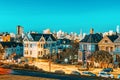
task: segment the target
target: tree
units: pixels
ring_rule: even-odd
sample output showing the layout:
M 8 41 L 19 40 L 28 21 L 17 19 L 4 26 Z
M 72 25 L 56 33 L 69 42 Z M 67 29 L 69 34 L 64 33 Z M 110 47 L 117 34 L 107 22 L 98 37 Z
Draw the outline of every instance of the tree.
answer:
M 9 58 L 12 59 L 14 59 L 16 57 L 16 53 L 11 53 L 13 54 L 10 54 Z
M 79 43 L 77 42 L 71 42 L 70 46 L 71 44 L 72 47 L 71 48 L 67 48 L 62 52 L 60 54 L 62 57 L 62 59 L 68 58 L 69 59 L 71 55 L 71 60 L 73 63 L 75 59 L 74 59 L 76 54 L 77 55 L 78 55 Z
M 108 67 L 109 64 L 113 62 L 113 58 L 111 54 L 108 53 L 110 52 L 104 51 L 98 51 L 94 52 L 90 57 L 89 55 L 89 59 L 93 62 L 98 63 L 102 65 L 101 67 Z
M 4 53 L 5 53 L 4 49 L 0 47 L 0 59 L 4 59 Z

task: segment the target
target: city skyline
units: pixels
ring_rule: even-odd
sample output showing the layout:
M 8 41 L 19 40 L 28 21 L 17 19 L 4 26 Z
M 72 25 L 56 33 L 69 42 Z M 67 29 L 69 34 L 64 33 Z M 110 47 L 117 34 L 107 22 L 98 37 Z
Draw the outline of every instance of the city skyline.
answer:
M 0 17 L 1 17 L 0 21 L 0 25 L 1 27 L 0 32 L 12 32 L 16 33 L 16 26 L 19 25 L 23 26 L 25 31 L 27 32 L 30 31 L 35 31 L 40 32 L 43 30 L 48 28 L 52 30 L 50 31 L 57 31 L 61 29 L 62 30 L 69 33 L 71 32 L 75 32 L 80 33 L 81 28 L 83 32 L 88 33 L 89 33 L 90 28 L 94 28 L 95 32 L 105 32 L 111 30 L 117 31 L 116 30 L 116 26 L 120 24 L 120 20 L 119 22 L 120 17 L 120 13 L 119 9 L 120 7 L 119 3 L 120 1 L 114 0 L 105 0 L 107 1 L 101 0 L 90 0 L 92 1 L 86 0 L 65 0 L 67 1 L 61 0 L 38 0 L 11 0 L 13 1 L 5 0 L 1 0 L 0 3 Z

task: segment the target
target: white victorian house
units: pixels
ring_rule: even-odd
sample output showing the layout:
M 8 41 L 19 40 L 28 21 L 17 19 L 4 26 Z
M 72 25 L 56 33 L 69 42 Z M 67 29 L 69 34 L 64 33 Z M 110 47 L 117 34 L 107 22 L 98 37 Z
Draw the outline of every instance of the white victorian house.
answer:
M 47 34 L 33 33 L 29 33 L 26 35 L 25 36 L 23 40 L 24 48 L 24 57 L 29 58 L 41 58 L 46 55 L 54 53 L 57 53 L 56 41 L 55 37 L 51 34 Z

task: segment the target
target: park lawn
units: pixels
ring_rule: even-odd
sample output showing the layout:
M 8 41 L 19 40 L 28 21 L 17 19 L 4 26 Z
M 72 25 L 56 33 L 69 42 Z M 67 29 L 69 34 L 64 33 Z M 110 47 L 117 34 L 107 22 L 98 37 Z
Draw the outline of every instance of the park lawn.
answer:
M 58 80 L 56 79 L 45 78 L 37 77 L 26 76 L 14 75 L 0 75 L 0 80 Z

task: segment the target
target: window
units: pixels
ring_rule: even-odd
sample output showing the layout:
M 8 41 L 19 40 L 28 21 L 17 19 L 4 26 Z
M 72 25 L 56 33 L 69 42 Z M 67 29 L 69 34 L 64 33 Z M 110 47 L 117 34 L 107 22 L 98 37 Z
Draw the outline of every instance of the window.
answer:
M 25 54 L 28 55 L 28 51 L 25 51 Z
M 30 55 L 32 55 L 32 51 L 30 51 Z
M 52 46 L 55 46 L 55 43 L 53 43 Z
M 109 50 L 107 46 L 106 49 L 107 52 Z
M 66 44 L 66 41 L 63 41 L 63 44 Z
M 41 56 L 43 54 L 42 50 L 41 52 Z
M 87 48 L 90 52 L 91 50 L 91 45 L 87 45 L 88 48 Z
M 44 42 L 44 41 L 43 37 L 40 41 L 43 42 Z
M 105 43 L 108 43 L 108 40 L 105 40 Z
M 25 44 L 25 47 L 28 47 L 28 44 Z
M 113 51 L 113 47 L 110 47 L 110 51 L 112 52 Z
M 40 48 L 40 42 L 38 45 L 38 48 Z
M 84 45 L 83 49 L 86 50 L 87 50 L 87 44 L 84 44 Z
M 46 55 L 46 50 L 44 50 L 44 54 Z
M 14 51 L 12 48 L 11 51 Z
M 40 51 L 38 51 L 38 55 L 40 55 Z
M 91 45 L 91 50 L 94 51 L 95 49 L 95 45 Z
M 22 48 L 19 50 L 22 51 L 24 49 Z
M 19 49 L 16 50 L 19 51 Z
M 41 48 L 43 48 L 43 44 L 41 44 Z
M 32 44 L 30 44 L 31 49 L 32 48 Z

